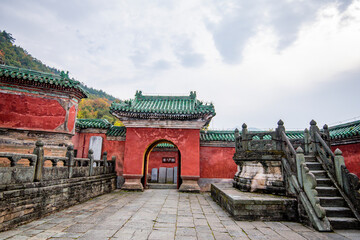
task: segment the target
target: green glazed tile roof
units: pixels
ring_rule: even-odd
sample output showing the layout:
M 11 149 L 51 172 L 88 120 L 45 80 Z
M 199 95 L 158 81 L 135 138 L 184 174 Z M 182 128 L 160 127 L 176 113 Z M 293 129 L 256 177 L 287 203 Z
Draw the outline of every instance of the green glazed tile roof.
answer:
M 60 75 L 51 74 L 37 71 L 15 67 L 4 65 L 0 65 L 0 77 L 4 76 L 13 79 L 17 79 L 27 81 L 32 84 L 36 84 L 45 85 L 52 88 L 75 90 L 79 94 L 81 98 L 87 97 L 88 93 L 83 89 L 78 81 L 69 78 L 67 73 L 65 73 L 62 71 Z
M 126 137 L 126 128 L 123 126 L 111 126 L 107 132 L 106 134 L 107 136 L 122 137 Z
M 213 130 L 210 130 L 206 131 L 201 131 L 200 134 L 200 141 L 221 141 L 234 142 L 235 140 L 234 131 L 227 131 Z
M 108 129 L 113 126 L 112 125 L 112 124 L 105 119 L 77 119 L 76 122 L 76 127 L 80 128 L 81 129 L 91 128 Z
M 330 135 L 331 139 L 335 139 L 348 138 L 354 136 L 360 135 L 360 120 L 356 121 L 355 121 L 347 123 L 334 126 L 330 127 L 329 128 Z
M 122 101 L 118 103 L 113 102 L 110 108 L 110 112 L 117 116 L 146 119 L 150 118 L 161 119 L 174 119 L 178 120 L 197 119 L 203 117 L 207 117 L 210 122 L 211 117 L 215 116 L 215 110 L 213 104 L 206 104 L 196 99 L 196 92 L 191 92 L 189 96 L 156 96 L 142 95 L 142 91 L 137 91 L 134 99 Z
M 176 147 L 172 144 L 168 143 L 161 143 L 155 146 L 158 148 L 174 148 Z

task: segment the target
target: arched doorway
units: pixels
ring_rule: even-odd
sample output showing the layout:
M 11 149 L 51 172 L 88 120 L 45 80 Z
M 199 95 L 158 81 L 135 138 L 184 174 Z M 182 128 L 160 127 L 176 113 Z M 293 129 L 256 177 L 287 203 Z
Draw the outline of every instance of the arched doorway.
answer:
M 149 187 L 151 182 L 151 186 L 154 187 L 161 184 L 162 186 L 161 188 L 167 187 L 172 188 L 174 185 L 178 189 L 182 182 L 181 177 L 181 154 L 179 148 L 172 142 L 165 139 L 161 139 L 154 142 L 148 146 L 144 154 L 143 169 L 143 175 L 141 181 L 145 189 Z M 152 176 L 152 171 L 156 171 L 156 177 Z

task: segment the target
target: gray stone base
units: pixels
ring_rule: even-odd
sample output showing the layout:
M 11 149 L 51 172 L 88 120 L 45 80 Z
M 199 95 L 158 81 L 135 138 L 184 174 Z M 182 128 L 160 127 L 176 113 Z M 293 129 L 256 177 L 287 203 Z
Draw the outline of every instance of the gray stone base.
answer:
M 255 220 L 272 221 L 298 221 L 297 208 L 297 199 L 267 194 L 254 193 L 246 192 L 242 192 L 239 190 L 232 187 L 231 184 L 211 184 L 211 193 L 212 197 L 218 204 L 224 208 L 237 220 L 250 220 L 257 221 Z
M 143 186 L 141 182 L 141 179 L 133 179 L 129 178 L 124 180 L 126 181 L 125 182 L 121 188 L 122 190 L 135 191 L 142 191 L 144 190 Z
M 180 192 L 191 192 L 198 193 L 200 192 L 200 188 L 197 182 L 197 180 L 183 180 L 183 181 L 179 189 Z

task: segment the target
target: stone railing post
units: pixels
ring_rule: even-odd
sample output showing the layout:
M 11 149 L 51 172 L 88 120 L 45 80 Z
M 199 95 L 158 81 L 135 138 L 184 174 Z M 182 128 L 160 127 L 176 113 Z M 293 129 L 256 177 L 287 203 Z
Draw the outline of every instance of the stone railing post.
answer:
M 105 174 L 106 173 L 107 165 L 108 165 L 107 160 L 107 153 L 106 150 L 103 154 L 103 173 Z
M 92 176 L 93 175 L 94 161 L 93 150 L 91 149 L 90 148 L 88 152 L 89 164 L 89 176 Z
M 317 124 L 315 120 L 311 120 L 310 125 L 309 133 L 310 137 L 309 146 L 309 153 L 315 153 L 316 151 L 316 138 L 315 133 L 317 132 L 319 133 L 320 131 L 316 124 Z
M 277 150 L 281 150 L 282 148 L 282 132 L 286 133 L 285 132 L 284 122 L 280 119 L 277 124 L 278 124 L 278 127 L 276 129 L 276 138 L 278 138 L 274 140 L 276 140 L 276 148 Z
M 302 168 L 301 170 L 302 163 L 305 163 L 304 151 L 303 150 L 301 147 L 298 147 L 296 150 L 296 163 L 297 175 L 298 181 L 302 189 L 304 185 L 303 185 Z
M 248 133 L 247 126 L 245 123 L 242 126 L 242 133 L 241 137 L 242 141 L 242 149 L 245 150 L 245 151 L 249 149 L 249 145 L 247 137 L 247 131 Z
M 310 141 L 310 137 L 309 130 L 306 128 L 304 131 L 304 141 L 305 153 L 308 154 L 309 152 L 309 151 L 310 145 L 309 147 Z
M 235 148 L 236 152 L 242 151 L 241 150 L 241 137 L 238 129 L 236 127 L 234 135 L 235 139 Z
M 329 147 L 329 148 L 331 147 L 330 138 L 330 134 L 329 129 L 327 124 L 326 123 L 323 127 L 323 132 L 326 137 L 326 139 L 324 139 L 327 144 Z
M 68 174 L 69 172 L 68 178 L 71 178 L 73 173 L 74 161 L 74 149 L 72 145 L 69 145 L 67 148 L 66 156 L 68 159 Z
M 42 176 L 44 161 L 44 148 L 43 150 L 44 143 L 40 140 L 38 140 L 35 145 L 36 145 L 35 150 L 34 148 L 33 154 L 37 155 L 37 159 L 35 169 L 34 181 L 38 182 L 42 180 Z
M 342 175 L 342 166 L 345 166 L 344 157 L 342 155 L 342 151 L 338 148 L 337 148 L 334 153 L 335 155 L 334 161 L 335 169 L 335 173 L 337 182 L 338 182 L 342 189 L 343 189 L 344 185 Z

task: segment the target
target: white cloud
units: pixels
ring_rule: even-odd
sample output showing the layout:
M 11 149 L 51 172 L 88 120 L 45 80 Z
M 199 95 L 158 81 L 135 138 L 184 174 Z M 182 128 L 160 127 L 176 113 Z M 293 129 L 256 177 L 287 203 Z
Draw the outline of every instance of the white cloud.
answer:
M 303 106 L 300 97 L 305 95 L 314 102 L 326 96 L 326 92 L 321 92 L 321 88 L 334 82 L 339 82 L 344 72 L 355 72 L 360 69 L 360 1 L 356 0 L 348 7 L 334 0 L 320 2 L 308 1 L 252 1 L 242 5 L 237 1 L 190 1 L 107 1 L 105 5 L 97 1 L 81 1 L 45 2 L 31 1 L 10 1 L 3 3 L 0 8 L 0 16 L 1 28 L 14 34 L 17 43 L 48 65 L 67 70 L 77 79 L 95 88 L 99 88 L 122 99 L 131 98 L 137 89 L 152 93 L 187 93 L 191 90 L 196 90 L 200 99 L 214 102 L 217 114 L 212 125 L 217 128 L 232 128 L 246 122 L 251 126 L 273 128 L 279 118 L 284 118 L 286 125 L 293 127 L 304 127 L 312 117 L 326 116 L 329 122 L 343 120 L 342 116 L 325 114 L 326 110 L 331 111 L 331 106 L 324 104 L 321 116 L 318 109 Z M 296 118 L 293 117 L 292 106 L 302 106 L 302 114 Z M 360 115 L 354 107 L 350 106 L 344 116 Z M 351 104 L 351 98 L 337 100 L 341 104 Z M 310 90 L 321 94 L 316 96 L 307 95 Z

